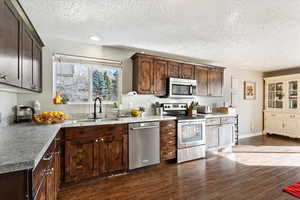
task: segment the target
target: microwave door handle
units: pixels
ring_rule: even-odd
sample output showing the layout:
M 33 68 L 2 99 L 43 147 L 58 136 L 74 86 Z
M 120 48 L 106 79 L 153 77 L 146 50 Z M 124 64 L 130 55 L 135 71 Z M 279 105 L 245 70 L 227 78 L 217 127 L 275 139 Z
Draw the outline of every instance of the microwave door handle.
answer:
M 193 85 L 190 85 L 189 90 L 189 94 L 192 95 L 193 95 Z

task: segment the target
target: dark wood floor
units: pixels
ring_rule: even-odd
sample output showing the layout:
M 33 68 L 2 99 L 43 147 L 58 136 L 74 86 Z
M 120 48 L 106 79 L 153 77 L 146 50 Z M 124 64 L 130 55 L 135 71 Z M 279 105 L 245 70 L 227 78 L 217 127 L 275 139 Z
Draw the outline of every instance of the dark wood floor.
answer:
M 251 166 L 234 161 L 231 157 L 238 156 L 234 154 L 228 154 L 228 156 L 214 156 L 207 159 L 193 161 L 181 164 L 164 164 L 137 171 L 124 175 L 101 179 L 97 179 L 93 180 L 63 189 L 59 194 L 59 200 L 137 200 L 156 200 L 160 199 L 175 200 L 184 199 L 193 200 L 204 200 L 208 199 L 219 200 L 239 200 L 248 199 L 263 200 L 296 199 L 287 193 L 282 192 L 282 188 L 295 182 L 300 181 L 300 161 L 298 166 L 265 166 L 263 161 L 261 165 Z M 280 137 L 268 136 L 259 136 L 242 140 L 240 144 L 291 146 L 300 145 L 299 141 Z

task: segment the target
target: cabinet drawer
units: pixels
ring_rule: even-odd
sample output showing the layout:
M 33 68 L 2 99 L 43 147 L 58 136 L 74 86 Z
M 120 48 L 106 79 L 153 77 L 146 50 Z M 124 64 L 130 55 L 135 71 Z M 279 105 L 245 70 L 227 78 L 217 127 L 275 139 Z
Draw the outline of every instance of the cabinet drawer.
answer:
M 161 154 L 161 160 L 167 160 L 176 158 L 176 147 L 170 151 L 162 151 Z
M 221 118 L 221 123 L 224 124 L 235 124 L 236 123 L 236 119 L 233 117 L 225 117 Z
M 167 121 L 161 121 L 160 124 L 160 129 L 173 129 L 171 128 L 176 129 L 176 121 L 174 120 L 171 120 Z
M 114 125 L 94 126 L 78 127 L 66 128 L 65 131 L 65 138 L 68 139 L 88 138 L 92 137 L 97 138 L 101 136 L 108 135 L 122 136 L 123 134 L 127 134 L 127 124 L 122 124 L 120 125 Z
M 169 136 L 165 136 L 160 138 L 161 147 L 164 148 L 164 146 L 171 145 L 176 145 L 176 137 Z
M 33 195 L 35 195 L 40 187 L 45 178 L 46 174 L 46 170 L 47 170 L 50 164 L 50 163 L 54 161 L 55 151 L 55 140 L 50 146 L 34 170 L 33 169 L 32 176 L 32 185 Z
M 206 119 L 206 125 L 219 125 L 221 122 L 220 118 L 210 118 Z
M 160 133 L 161 137 L 165 136 L 169 136 L 176 137 L 177 133 L 176 135 L 176 129 L 162 129 L 164 130 L 160 130 Z

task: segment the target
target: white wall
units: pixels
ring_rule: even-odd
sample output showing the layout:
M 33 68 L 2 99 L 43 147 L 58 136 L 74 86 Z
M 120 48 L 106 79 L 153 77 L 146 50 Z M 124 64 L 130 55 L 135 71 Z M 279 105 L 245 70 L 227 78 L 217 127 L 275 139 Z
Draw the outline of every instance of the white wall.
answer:
M 58 110 L 71 114 L 72 113 L 88 113 L 92 111 L 92 105 L 55 105 L 51 104 L 53 95 L 52 90 L 53 80 L 52 73 L 52 55 L 55 53 L 63 53 L 68 54 L 111 59 L 120 60 L 124 63 L 123 68 L 123 93 L 126 94 L 127 92 L 132 90 L 132 63 L 130 58 L 135 52 L 130 50 L 82 44 L 50 38 L 45 39 L 46 46 L 43 52 L 43 86 L 44 92 L 41 94 L 18 94 L 18 104 L 30 104 L 33 100 L 38 99 L 42 105 L 41 107 L 43 111 Z M 233 96 L 233 105 L 236 106 L 240 115 L 240 128 L 241 135 L 247 135 L 252 133 L 261 132 L 262 126 L 263 84 L 262 73 L 259 72 L 249 71 L 233 68 L 227 68 L 225 72 L 224 89 L 224 97 L 200 97 L 196 100 L 201 104 L 205 104 L 209 105 L 216 102 L 219 105 L 223 105 L 224 101 L 230 103 L 230 98 L 231 76 L 239 78 L 241 90 L 243 81 L 255 81 L 257 84 L 257 99 L 254 101 L 244 101 L 242 92 Z M 157 101 L 162 102 L 174 102 L 175 100 L 158 98 L 150 95 L 139 95 L 136 97 L 128 97 L 127 95 L 123 95 L 122 100 L 123 107 L 127 109 L 130 102 L 137 107 L 141 106 L 145 106 L 147 111 L 150 112 L 151 104 Z M 176 59 L 183 59 L 197 62 L 198 60 L 169 55 L 163 55 L 165 56 L 172 57 Z M 186 102 L 185 100 L 176 100 L 181 101 Z

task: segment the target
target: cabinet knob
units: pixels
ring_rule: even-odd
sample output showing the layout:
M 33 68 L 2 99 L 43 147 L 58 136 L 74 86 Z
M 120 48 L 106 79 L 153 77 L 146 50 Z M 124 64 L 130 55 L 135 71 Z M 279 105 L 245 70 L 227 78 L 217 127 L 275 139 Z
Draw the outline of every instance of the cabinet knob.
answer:
M 1 74 L 0 77 L 1 80 L 7 80 L 7 75 L 3 74 Z
M 104 142 L 104 138 L 101 138 L 101 141 Z
M 95 142 L 98 142 L 100 140 L 96 139 Z

